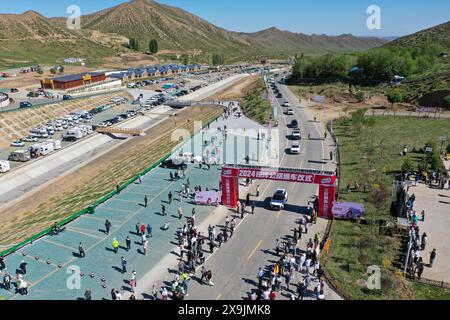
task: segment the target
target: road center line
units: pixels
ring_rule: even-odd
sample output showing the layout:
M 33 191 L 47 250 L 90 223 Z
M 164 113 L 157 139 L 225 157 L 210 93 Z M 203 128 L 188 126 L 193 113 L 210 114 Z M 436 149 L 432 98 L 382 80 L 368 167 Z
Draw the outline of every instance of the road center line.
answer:
M 255 253 L 258 250 L 262 243 L 262 240 L 260 240 L 247 258 L 247 261 L 249 261 Z

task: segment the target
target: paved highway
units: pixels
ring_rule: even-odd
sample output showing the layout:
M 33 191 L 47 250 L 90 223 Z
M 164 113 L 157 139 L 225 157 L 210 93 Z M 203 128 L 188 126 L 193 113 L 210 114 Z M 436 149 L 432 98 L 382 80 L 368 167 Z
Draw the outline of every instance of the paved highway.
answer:
M 251 290 L 257 288 L 257 275 L 259 267 L 265 268 L 271 266 L 279 259 L 274 252 L 276 238 L 285 239 L 287 235 L 292 236 L 295 223 L 305 211 L 307 204 L 318 193 L 318 186 L 311 185 L 277 182 L 264 182 L 255 180 L 251 189 L 254 190 L 258 183 L 261 188 L 260 197 L 251 197 L 256 203 L 255 215 L 249 215 L 239 224 L 233 237 L 210 257 L 206 263 L 206 269 L 212 271 L 214 286 L 208 286 L 194 280 L 190 284 L 188 300 L 233 300 L 246 298 Z M 278 99 L 277 103 L 280 113 L 279 129 L 280 133 L 280 152 L 281 166 L 297 168 L 329 170 L 334 170 L 334 165 L 327 160 L 333 143 L 330 139 L 326 141 L 322 140 L 324 129 L 319 122 L 314 122 L 312 114 L 304 108 L 286 86 L 278 84 L 278 88 L 283 95 L 283 99 Z M 290 155 L 285 152 L 293 143 L 286 138 L 292 130 L 286 127 L 295 117 L 298 121 L 302 132 L 301 149 L 300 155 Z M 288 208 L 280 212 L 267 210 L 267 203 L 277 188 L 287 188 L 289 195 Z M 314 233 L 319 231 L 323 234 L 327 221 L 319 219 L 317 224 L 310 229 L 308 234 L 303 236 L 300 242 L 300 249 L 305 250 L 308 239 L 314 237 Z M 284 115 L 282 109 L 287 109 L 279 105 L 285 101 L 289 101 L 296 114 L 292 116 Z M 325 292 L 326 299 L 340 299 L 336 294 L 326 287 Z M 285 289 L 276 299 L 289 299 L 290 295 Z M 302 276 L 297 273 L 293 283 L 297 284 Z M 312 290 L 317 283 L 313 282 L 309 289 Z M 308 141 L 308 133 L 312 139 Z M 310 298 L 314 298 L 310 290 Z

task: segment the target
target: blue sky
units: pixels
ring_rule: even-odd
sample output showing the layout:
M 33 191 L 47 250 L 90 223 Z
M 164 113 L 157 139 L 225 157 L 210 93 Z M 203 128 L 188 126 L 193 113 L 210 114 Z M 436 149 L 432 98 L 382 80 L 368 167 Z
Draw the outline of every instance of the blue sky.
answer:
M 178 0 L 159 0 L 158 2 L 179 7 L 197 15 L 219 26 L 229 30 L 247 32 L 253 32 L 274 26 L 280 29 L 295 32 L 336 35 L 344 33 L 351 33 L 357 35 L 380 36 L 399 36 L 409 34 L 450 20 L 450 1 L 445 0 L 311 0 Z M 10 1 L 0 0 L 0 13 L 19 13 L 29 10 L 35 10 L 49 17 L 54 16 L 66 16 L 66 8 L 73 4 L 80 6 L 83 15 L 127 1 L 123 0 L 20 0 Z M 381 8 L 381 30 L 369 30 L 366 25 L 368 15 L 366 11 L 368 6 L 374 4 Z

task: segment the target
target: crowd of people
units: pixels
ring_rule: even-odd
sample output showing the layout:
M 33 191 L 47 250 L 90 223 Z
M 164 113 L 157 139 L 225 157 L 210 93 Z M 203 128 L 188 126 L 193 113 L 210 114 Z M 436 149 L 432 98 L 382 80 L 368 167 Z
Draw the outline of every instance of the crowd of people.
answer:
M 409 240 L 410 248 L 408 260 L 408 266 L 410 277 L 420 280 L 424 271 L 425 264 L 420 252 L 425 252 L 428 241 L 428 236 L 425 232 L 421 233 L 419 225 L 419 221 L 425 222 L 426 210 L 422 208 L 419 218 L 419 213 L 414 209 L 414 205 L 416 198 L 415 193 L 408 195 L 407 204 L 406 202 L 407 217 L 409 224 Z M 428 267 L 432 268 L 437 255 L 436 249 L 429 252 L 429 260 Z
M 322 239 L 320 232 L 314 234 L 314 238 L 310 238 L 304 250 L 300 250 L 299 245 L 302 235 L 308 235 L 308 228 L 316 223 L 317 212 L 312 204 L 308 204 L 307 214 L 302 216 L 294 227 L 293 235 L 287 235 L 284 241 L 276 238 L 275 247 L 275 252 L 279 259 L 276 263 L 265 269 L 259 268 L 257 276 L 258 282 L 257 288 L 250 293 L 248 299 L 251 300 L 276 300 L 278 294 L 284 291 L 289 296 L 290 300 L 303 300 L 311 291 L 318 301 L 319 300 L 325 300 L 324 270 L 319 261 L 320 255 L 326 243 L 326 239 Z M 313 279 L 317 279 L 317 285 L 311 290 Z M 295 284 L 296 273 L 299 273 L 299 281 Z

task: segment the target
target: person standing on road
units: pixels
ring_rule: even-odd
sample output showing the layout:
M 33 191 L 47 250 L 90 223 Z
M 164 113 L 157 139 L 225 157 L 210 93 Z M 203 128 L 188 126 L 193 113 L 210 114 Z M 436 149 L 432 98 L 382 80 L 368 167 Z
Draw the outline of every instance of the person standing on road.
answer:
M 112 246 L 115 253 L 116 255 L 118 252 L 119 246 L 119 242 L 115 237 L 112 242 Z
M 170 191 L 168 195 L 168 198 L 169 204 L 172 204 L 173 199 L 173 195 L 171 191 Z
M 7 273 L 6 272 L 3 278 L 3 288 L 6 290 L 10 290 L 11 286 L 11 276 Z
M 430 254 L 430 260 L 429 267 L 432 268 L 434 263 L 434 261 L 437 255 L 436 250 L 437 249 L 433 249 L 432 253 L 431 251 Z
M 148 198 L 146 194 L 144 197 L 144 207 L 147 208 L 148 202 Z
M 127 250 L 128 252 L 131 248 L 131 240 L 129 236 L 128 235 L 126 239 L 126 244 Z
M 152 237 L 152 226 L 149 222 L 149 224 L 147 224 L 147 233 L 149 237 Z
M 133 293 L 135 293 L 135 291 L 137 284 L 136 273 L 134 270 L 131 275 L 131 277 L 130 282 L 129 282 Z
M 111 299 L 113 300 L 117 300 L 116 291 L 113 287 L 111 290 Z
M 260 195 L 260 185 L 257 185 L 256 190 L 256 197 L 259 197 Z
M 143 244 L 143 253 L 146 257 L 147 253 L 148 245 L 148 241 L 146 240 L 144 240 L 142 246 Z
M 123 257 L 121 257 L 121 261 L 122 273 L 123 274 L 127 272 L 127 260 Z
M 208 285 L 212 286 L 216 285 L 212 282 L 212 271 L 210 270 L 206 273 L 206 277 L 207 283 Z
M 6 269 L 6 266 L 5 265 L 3 256 L 0 256 L 0 271 Z
M 250 206 L 250 193 L 247 193 L 246 200 L 246 206 Z
M 426 247 L 427 241 L 428 238 L 426 233 L 425 232 L 422 234 L 421 241 L 421 250 L 424 251 Z
M 167 215 L 166 212 L 166 208 L 164 204 L 161 204 L 161 208 L 162 216 L 166 216 Z
M 83 244 L 81 241 L 79 244 L 78 250 L 79 248 L 79 256 L 80 258 L 84 258 L 85 257 L 85 253 L 84 249 Z
M 145 236 L 146 234 L 146 228 L 145 224 L 141 224 L 140 227 L 140 235 Z
M 180 220 L 182 219 L 183 215 L 183 211 L 182 207 L 179 207 L 178 212 L 178 216 Z
M 137 222 L 135 226 L 136 234 L 137 235 L 141 236 L 139 235 L 141 235 L 140 228 L 141 225 L 139 221 L 138 224 Z
M 112 226 L 111 222 L 107 219 L 105 222 L 105 232 L 108 236 L 109 234 L 110 229 Z
M 251 205 L 251 213 L 253 216 L 255 209 L 255 202 L 253 201 Z
M 25 275 L 27 272 L 27 263 L 23 260 L 22 260 L 19 266 L 19 267 L 21 274 Z

